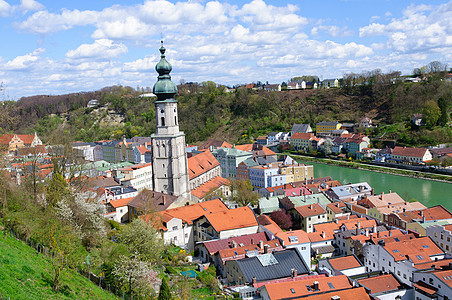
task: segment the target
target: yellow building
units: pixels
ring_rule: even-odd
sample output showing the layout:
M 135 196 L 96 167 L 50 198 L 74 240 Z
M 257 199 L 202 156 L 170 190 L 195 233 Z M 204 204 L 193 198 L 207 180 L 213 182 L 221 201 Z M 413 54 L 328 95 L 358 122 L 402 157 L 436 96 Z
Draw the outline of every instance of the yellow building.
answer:
M 342 124 L 337 122 L 328 122 L 324 121 L 316 124 L 316 135 L 325 135 L 330 134 L 333 130 L 337 130 L 341 128 Z
M 300 164 L 298 163 L 299 164 L 285 165 L 281 166 L 280 169 L 280 174 L 282 174 L 286 175 L 286 183 L 290 183 L 294 182 L 303 181 L 307 179 L 310 179 L 314 177 L 313 166 L 311 165 Z

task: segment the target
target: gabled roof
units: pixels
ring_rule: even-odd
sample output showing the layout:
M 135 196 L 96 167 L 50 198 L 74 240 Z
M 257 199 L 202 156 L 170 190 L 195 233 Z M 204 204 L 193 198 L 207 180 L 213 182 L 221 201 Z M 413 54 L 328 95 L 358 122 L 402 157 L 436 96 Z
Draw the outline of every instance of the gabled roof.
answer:
M 111 200 L 110 203 L 113 208 L 124 207 L 122 206 L 127 206 L 129 202 L 133 199 L 134 199 L 134 197 L 130 197 L 128 198 L 119 199 L 115 200 Z
M 189 178 L 190 180 L 199 176 L 203 174 L 220 165 L 220 164 L 210 151 L 211 150 L 206 150 L 206 151 L 191 157 L 188 160 Z
M 352 300 L 369 300 L 371 299 L 363 287 L 358 287 L 360 288 L 354 288 L 337 291 L 329 292 L 324 294 L 320 294 L 309 296 L 308 300 L 330 300 L 335 298 L 332 298 L 336 296 L 341 299 Z
M 253 211 L 247 206 L 233 209 L 221 211 L 214 213 L 205 215 L 208 221 L 212 226 L 218 233 L 222 231 L 255 226 L 258 226 L 258 223 Z
M 192 224 L 193 221 L 204 215 L 215 214 L 224 211 L 228 211 L 228 209 L 224 203 L 219 199 L 215 199 L 213 200 L 207 201 L 185 206 L 166 210 L 159 213 L 164 217 L 168 219 L 168 220 L 172 218 L 176 218 L 180 219 L 189 224 Z
M 156 212 L 162 211 L 168 208 L 177 198 L 177 196 L 171 195 L 153 191 L 147 189 L 143 189 L 133 200 L 129 202 L 128 206 L 134 207 L 140 210 L 144 208 L 147 204 L 151 206 L 148 208 Z
M 414 264 L 421 263 L 431 261 L 430 256 L 439 255 L 444 253 L 431 239 L 430 237 L 422 237 L 420 238 L 414 239 L 391 243 L 385 245 L 384 248 L 393 257 L 395 261 L 400 261 L 410 259 Z
M 358 204 L 368 208 L 379 207 L 384 207 L 390 205 L 404 204 L 406 201 L 401 198 L 398 194 L 394 192 L 389 192 L 391 193 L 382 193 L 378 195 L 368 196 L 362 199 L 357 202 Z
M 397 146 L 393 149 L 392 154 L 392 155 L 396 155 L 421 158 L 426 154 L 427 149 L 423 148 L 420 148 L 404 147 Z
M 371 295 L 372 294 L 397 290 L 404 286 L 397 280 L 393 274 L 384 274 L 378 276 L 367 278 L 359 279 L 357 280 L 361 285 L 369 290 Z
M 437 205 L 426 209 L 416 210 L 411 211 L 403 212 L 397 214 L 399 218 L 409 223 L 413 222 L 415 220 L 423 220 L 424 216 L 426 221 L 443 220 L 448 219 L 452 219 L 452 213 L 445 208 L 441 205 Z
M 252 282 L 255 276 L 257 282 L 270 280 L 279 278 L 290 277 L 292 274 L 292 269 L 296 269 L 299 274 L 306 274 L 310 272 L 305 263 L 294 248 L 284 250 L 260 255 L 253 257 L 237 260 L 236 262 L 243 274 L 246 282 Z
M 301 140 L 310 140 L 314 138 L 314 134 L 313 133 L 297 132 L 290 137 L 290 140 L 300 139 Z
M 359 261 L 357 259 L 354 255 L 349 255 L 351 256 L 340 257 L 328 259 L 329 262 L 333 268 L 340 271 L 354 268 L 361 267 L 362 263 Z
M 309 124 L 293 124 L 292 131 L 293 132 L 302 132 L 300 133 L 312 132 L 312 130 Z
M 346 206 L 344 202 L 340 201 L 338 202 L 336 202 L 328 204 L 327 207 L 336 214 L 339 213 L 343 213 L 342 207 L 343 208 L 347 207 Z
M 238 236 L 225 239 L 221 239 L 208 241 L 204 241 L 203 243 L 207 250 L 211 255 L 223 249 L 228 249 L 232 247 L 232 243 L 234 242 L 238 245 L 242 244 L 247 245 L 258 243 L 261 241 L 266 242 L 269 240 L 264 232 L 252 234 Z
M 326 214 L 326 212 L 318 203 L 314 203 L 314 204 L 307 205 L 295 207 L 294 209 L 302 216 L 306 218 L 307 217 L 314 216 L 322 214 Z
M 238 150 L 240 150 L 248 152 L 254 152 L 263 151 L 263 154 L 268 156 L 272 155 L 276 155 L 276 153 L 268 148 L 262 145 L 256 144 L 246 144 L 242 145 L 237 145 L 234 147 Z
M 293 282 L 287 282 L 272 284 L 265 285 L 265 289 L 266 289 L 270 299 L 274 300 L 279 299 L 296 299 L 299 297 L 309 296 L 310 300 L 311 295 L 350 288 L 353 288 L 346 275 L 340 275 L 338 276 L 326 277 L 313 279 L 301 280 Z M 314 286 L 314 282 L 318 282 L 318 290 L 315 290 Z M 327 299 L 331 299 L 330 295 Z M 349 299 L 348 297 L 343 299 Z
M 230 181 L 220 176 L 217 176 L 205 183 L 199 186 L 195 189 L 191 191 L 191 194 L 200 199 L 204 198 L 206 195 L 222 186 L 230 185 Z
M 281 231 L 276 233 L 275 236 L 280 239 L 285 243 L 282 244 L 286 247 L 290 245 L 295 245 L 305 243 L 309 243 L 310 241 L 307 233 L 303 230 L 294 230 L 292 231 Z
M 212 146 L 214 148 L 223 148 L 221 147 L 228 148 L 232 148 L 232 145 L 224 141 L 222 141 L 211 139 L 209 139 L 197 148 L 200 150 L 203 149 L 208 149 Z
M 272 240 L 264 242 L 261 248 L 258 242 L 260 241 L 255 241 L 255 244 L 244 245 L 239 247 L 223 249 L 219 250 L 219 254 L 220 258 L 224 261 L 238 256 L 242 256 L 251 251 L 256 251 L 260 253 L 263 253 L 265 245 L 266 246 L 267 246 L 268 251 L 271 252 L 278 250 L 282 250 L 282 246 L 279 241 L 280 240 L 274 239 L 276 240 Z M 244 257 L 240 257 L 238 258 L 242 258 Z

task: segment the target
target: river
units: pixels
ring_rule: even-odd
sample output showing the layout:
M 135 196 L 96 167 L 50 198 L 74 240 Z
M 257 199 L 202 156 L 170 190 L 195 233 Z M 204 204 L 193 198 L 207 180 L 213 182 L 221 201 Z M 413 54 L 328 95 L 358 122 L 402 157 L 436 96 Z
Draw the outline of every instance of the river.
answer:
M 428 207 L 440 204 L 452 211 L 452 183 L 442 182 L 396 175 L 375 172 L 364 170 L 342 167 L 310 162 L 303 163 L 314 165 L 314 174 L 316 178 L 330 176 L 334 179 L 339 181 L 343 184 L 351 183 L 366 182 L 375 189 L 375 193 L 387 192 L 391 191 L 396 192 L 405 200 L 410 200 L 415 199 Z

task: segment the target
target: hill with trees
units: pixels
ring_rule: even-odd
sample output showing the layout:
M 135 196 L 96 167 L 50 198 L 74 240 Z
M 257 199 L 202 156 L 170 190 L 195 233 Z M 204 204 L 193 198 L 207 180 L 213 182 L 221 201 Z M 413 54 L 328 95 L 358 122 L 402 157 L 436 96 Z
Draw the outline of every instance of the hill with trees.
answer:
M 290 90 L 278 92 L 267 92 L 263 90 L 249 90 L 242 86 L 229 93 L 225 87 L 210 81 L 199 84 L 187 84 L 179 85 L 179 92 L 176 97 L 179 102 L 179 115 L 181 128 L 186 134 L 186 142 L 193 143 L 205 140 L 210 137 L 218 137 L 235 143 L 248 142 L 259 135 L 274 131 L 289 131 L 294 123 L 309 123 L 313 126 L 320 121 L 358 122 L 363 117 L 370 117 L 380 127 L 367 133 L 374 136 L 380 136 L 384 134 L 386 138 L 398 140 L 402 145 L 422 145 L 447 142 L 452 140 L 452 136 L 449 124 L 452 105 L 452 84 L 444 80 L 445 72 L 422 73 L 422 82 L 405 82 L 398 72 L 382 73 L 378 70 L 356 74 L 345 74 L 340 88 L 322 89 Z M 45 140 L 58 127 L 64 128 L 64 132 L 78 140 L 89 141 L 137 136 L 148 136 L 155 131 L 155 119 L 153 99 L 138 96 L 143 93 L 144 89 L 119 86 L 112 86 L 99 91 L 56 96 L 35 96 L 23 98 L 16 102 L 10 101 L 4 103 L 3 114 L 8 114 L 13 118 L 0 118 L 0 127 L 2 132 L 12 132 L 31 133 L 35 131 Z M 409 123 L 414 113 L 423 113 L 428 125 L 419 128 Z M 87 102 L 92 99 L 98 99 L 101 105 L 96 108 L 87 108 Z

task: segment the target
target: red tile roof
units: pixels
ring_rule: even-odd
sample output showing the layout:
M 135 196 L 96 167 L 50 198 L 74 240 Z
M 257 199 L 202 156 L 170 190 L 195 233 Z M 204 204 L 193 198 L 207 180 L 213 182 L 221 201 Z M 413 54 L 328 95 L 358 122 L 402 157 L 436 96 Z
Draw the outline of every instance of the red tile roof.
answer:
M 414 287 L 421 290 L 426 293 L 432 296 L 438 291 L 438 289 L 429 285 L 430 284 L 425 283 L 421 281 L 417 282 L 418 283 L 413 284 Z
M 245 144 L 243 145 L 237 145 L 234 147 L 238 150 L 246 151 L 248 152 L 259 151 L 263 151 L 264 154 L 269 156 L 272 155 L 276 155 L 276 153 L 268 148 L 264 146 L 262 146 L 262 149 L 257 148 L 256 150 L 254 147 L 255 144 Z
M 371 299 L 369 295 L 367 293 L 364 288 L 360 287 L 361 288 L 353 288 L 340 291 L 335 291 L 317 295 L 309 296 L 308 300 L 328 300 L 335 299 L 332 297 L 337 296 L 341 298 L 339 299 L 352 300 L 369 300 Z
M 268 246 L 269 253 L 275 251 L 284 249 L 278 240 L 271 240 L 263 243 L 262 248 L 260 247 L 259 243 L 241 246 L 234 248 L 230 248 L 219 250 L 220 257 L 223 262 L 227 260 L 244 258 L 248 251 L 257 251 L 260 253 L 264 253 L 264 246 Z M 257 242 L 259 241 L 254 241 Z
M 344 210 L 340 209 L 346 207 L 345 202 L 344 204 L 341 200 L 340 202 L 336 202 L 328 204 L 327 207 L 336 214 L 341 213 L 343 213 L 343 211 Z
M 230 230 L 255 226 L 258 226 L 258 223 L 253 211 L 248 206 L 242 207 L 204 215 L 212 226 L 218 233 L 222 231 Z
M 452 219 L 452 213 L 450 212 L 445 208 L 441 205 L 437 205 L 426 209 L 421 210 L 417 210 L 399 213 L 397 214 L 399 218 L 409 223 L 416 219 L 419 219 L 422 220 L 424 216 L 426 221 L 441 220 L 448 219 Z
M 389 254 L 392 255 L 395 261 L 400 261 L 410 259 L 414 264 L 432 261 L 430 256 L 439 255 L 444 253 L 431 239 L 430 237 L 420 237 L 422 238 L 413 239 L 390 243 L 385 245 L 384 247 Z
M 211 192 L 214 191 L 222 186 L 226 186 L 230 184 L 230 181 L 220 176 L 218 176 L 214 178 L 203 184 L 199 186 L 195 189 L 191 191 L 191 194 L 199 199 L 201 199 Z
M 274 300 L 281 299 L 294 299 L 298 297 L 307 296 L 326 292 L 331 291 L 331 285 L 338 290 L 344 289 L 352 287 L 346 275 L 339 275 L 341 276 L 328 277 L 313 279 L 302 280 L 293 282 L 285 282 L 265 285 L 265 290 L 266 289 L 270 299 Z M 314 288 L 314 281 L 318 282 L 318 289 L 317 292 Z M 308 290 L 308 286 L 310 287 Z
M 303 230 L 294 230 L 292 231 L 281 231 L 276 233 L 275 236 L 280 239 L 284 242 L 283 245 L 286 246 L 294 244 L 309 243 L 310 241 L 307 233 Z M 292 242 L 289 238 L 290 237 L 296 237 L 297 241 L 296 242 Z
M 245 235 L 223 239 L 208 241 L 203 242 L 208 252 L 212 255 L 219 251 L 223 249 L 227 249 L 232 247 L 233 240 L 237 245 L 241 244 L 248 245 L 257 243 L 261 241 L 266 242 L 269 240 L 264 232 L 259 233 Z
M 298 132 L 293 134 L 290 138 L 290 140 L 300 139 L 301 140 L 310 140 L 314 138 L 314 134 L 312 133 L 306 133 Z
M 210 151 L 211 150 L 206 150 L 206 151 L 191 157 L 188 160 L 189 178 L 190 180 L 199 176 L 220 165 L 220 164 Z
M 356 257 L 352 255 L 350 256 L 341 257 L 330 259 L 328 260 L 332 267 L 335 269 L 340 271 L 354 268 L 361 267 L 362 265 L 356 258 Z
M 135 197 L 130 197 L 128 198 L 119 199 L 115 200 L 111 200 L 110 203 L 113 208 L 119 208 L 117 207 L 127 206 L 127 204 Z
M 385 274 L 387 275 L 382 275 L 369 278 L 359 279 L 358 280 L 359 283 L 363 286 L 370 290 L 370 294 L 372 294 L 389 291 L 396 290 L 402 287 L 402 284 L 395 278 L 393 274 Z
M 422 158 L 427 150 L 428 149 L 423 148 L 419 148 L 403 147 L 396 146 L 393 150 L 392 153 L 392 155 L 406 156 L 411 157 L 417 157 Z
M 306 218 L 307 217 L 314 216 L 322 214 L 326 214 L 326 212 L 318 203 L 314 203 L 314 204 L 300 206 L 294 208 L 300 215 Z

